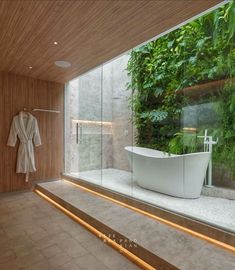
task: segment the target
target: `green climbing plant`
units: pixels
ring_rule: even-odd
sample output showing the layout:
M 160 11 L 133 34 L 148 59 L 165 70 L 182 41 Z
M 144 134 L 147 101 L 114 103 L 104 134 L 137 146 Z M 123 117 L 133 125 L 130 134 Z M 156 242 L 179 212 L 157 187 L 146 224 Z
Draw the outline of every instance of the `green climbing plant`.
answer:
M 141 146 L 146 146 L 155 148 L 165 151 L 170 150 L 174 152 L 181 152 L 185 150 L 179 146 L 180 138 L 185 140 L 185 136 L 179 135 L 181 124 L 182 108 L 190 102 L 181 90 L 188 87 L 216 80 L 220 80 L 235 76 L 235 46 L 235 5 L 233 0 L 222 7 L 174 31 L 131 52 L 128 64 L 127 69 L 131 78 L 128 88 L 133 90 L 133 95 L 130 101 L 134 112 L 134 123 L 137 130 L 136 143 Z M 188 148 L 187 151 L 193 151 L 193 148 Z
M 133 109 L 135 126 L 137 130 L 136 139 L 137 145 L 153 148 L 167 152 L 179 154 L 197 151 L 202 148 L 202 141 L 197 139 L 197 135 L 202 135 L 206 128 L 212 136 L 219 137 L 219 143 L 214 148 L 213 160 L 218 164 L 223 164 L 235 173 L 235 87 L 231 79 L 235 77 L 235 1 L 231 1 L 225 5 L 174 31 L 131 52 L 127 68 L 131 80 L 128 87 L 133 93 L 130 103 Z M 217 115 L 217 123 L 210 127 L 202 125 L 197 129 L 197 133 L 183 132 L 182 127 L 182 118 L 183 108 L 194 102 L 181 90 L 189 87 L 227 78 L 229 82 L 217 93 L 208 96 L 204 96 L 197 102 L 201 103 L 212 102 L 216 104 L 215 114 Z
M 219 124 L 217 128 L 212 132 L 213 136 L 219 138 L 218 145 L 214 147 L 213 156 L 214 161 L 219 165 L 225 166 L 225 169 L 229 167 L 234 179 L 235 175 L 235 81 L 230 79 L 225 86 L 219 94 L 219 102 L 217 108 L 217 112 L 219 119 Z

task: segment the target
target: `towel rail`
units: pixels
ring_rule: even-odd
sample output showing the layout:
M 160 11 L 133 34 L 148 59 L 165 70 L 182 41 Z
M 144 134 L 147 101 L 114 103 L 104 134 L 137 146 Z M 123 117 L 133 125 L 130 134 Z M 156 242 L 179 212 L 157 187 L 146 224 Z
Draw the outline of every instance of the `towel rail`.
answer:
M 57 110 L 53 110 L 41 109 L 35 109 L 37 108 L 33 109 L 33 111 L 39 111 L 44 112 L 57 113 L 59 114 L 61 112 Z

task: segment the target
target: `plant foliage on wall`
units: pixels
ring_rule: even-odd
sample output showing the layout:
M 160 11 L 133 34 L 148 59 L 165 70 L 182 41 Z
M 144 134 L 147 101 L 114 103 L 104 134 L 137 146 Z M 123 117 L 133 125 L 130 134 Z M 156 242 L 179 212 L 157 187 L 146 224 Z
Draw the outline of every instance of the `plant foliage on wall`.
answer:
M 182 94 L 181 89 L 195 85 L 202 84 L 210 81 L 219 80 L 235 77 L 235 2 L 232 1 L 222 7 L 194 21 L 131 52 L 130 58 L 127 69 L 131 77 L 131 81 L 127 87 L 133 91 L 133 96 L 130 102 L 133 108 L 134 116 L 134 123 L 137 130 L 136 141 L 137 145 L 150 147 L 165 151 L 180 153 L 184 151 L 195 151 L 195 143 L 189 143 L 187 149 L 183 149 L 185 140 L 195 142 L 195 136 L 186 138 L 181 131 L 181 123 L 182 109 L 190 102 L 186 96 Z M 235 117 L 229 116 L 234 106 L 228 103 L 228 97 L 225 90 L 215 97 L 225 104 L 221 108 L 223 117 L 221 118 L 223 123 L 217 131 L 221 136 L 226 133 L 226 137 L 230 136 L 223 130 L 232 128 L 233 135 L 226 139 L 227 145 L 235 144 Z M 230 96 L 233 95 L 234 88 L 230 91 Z M 218 147 L 218 151 L 223 151 L 223 149 Z M 225 149 L 223 154 L 226 155 Z M 231 101 L 235 104 L 235 100 Z M 231 109 L 228 109 L 228 104 Z
M 229 80 L 219 95 L 219 102 L 217 108 L 217 113 L 219 117 L 219 124 L 218 128 L 214 130 L 212 134 L 219 139 L 218 145 L 214 148 L 213 155 L 214 160 L 217 164 L 223 167 L 225 173 L 227 172 L 227 168 L 229 168 L 233 178 L 235 177 L 235 80 Z

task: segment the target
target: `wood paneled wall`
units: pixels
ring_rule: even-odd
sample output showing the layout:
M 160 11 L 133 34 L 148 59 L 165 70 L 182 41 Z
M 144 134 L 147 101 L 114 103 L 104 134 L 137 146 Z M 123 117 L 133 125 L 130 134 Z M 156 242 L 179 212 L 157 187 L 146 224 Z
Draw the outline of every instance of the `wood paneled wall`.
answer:
M 60 178 L 60 174 L 63 169 L 63 128 L 64 84 L 40 80 L 8 73 L 0 73 L 0 192 L 4 192 L 28 189 L 31 187 L 33 180 L 50 179 Z M 6 145 L 10 127 L 13 116 L 20 112 L 24 107 L 31 111 L 33 108 L 52 109 L 60 110 L 61 114 L 41 112 L 30 112 L 37 118 L 43 146 L 35 147 L 35 157 L 37 172 L 30 174 L 29 183 L 25 183 L 25 174 L 15 174 L 17 152 L 19 141 L 14 148 Z

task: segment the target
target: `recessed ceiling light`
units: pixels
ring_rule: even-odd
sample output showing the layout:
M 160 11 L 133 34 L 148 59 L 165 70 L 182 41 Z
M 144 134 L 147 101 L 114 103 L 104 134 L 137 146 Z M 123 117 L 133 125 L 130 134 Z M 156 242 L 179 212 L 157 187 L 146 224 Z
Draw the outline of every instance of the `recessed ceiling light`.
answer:
M 29 66 L 29 69 L 32 69 L 32 66 Z
M 54 45 L 58 45 L 58 42 L 56 41 L 55 40 Z
M 67 68 L 71 67 L 71 63 L 67 61 L 61 60 L 57 61 L 55 61 L 54 64 L 59 67 L 63 68 Z

